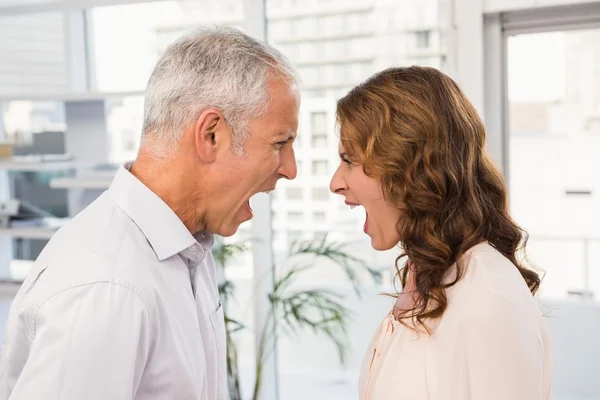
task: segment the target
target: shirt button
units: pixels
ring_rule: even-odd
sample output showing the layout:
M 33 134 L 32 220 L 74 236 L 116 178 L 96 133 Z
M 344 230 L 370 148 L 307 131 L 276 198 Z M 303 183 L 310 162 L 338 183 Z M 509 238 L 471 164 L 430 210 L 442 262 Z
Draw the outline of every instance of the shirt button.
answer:
M 202 247 L 198 244 L 195 244 L 189 248 L 190 258 L 193 262 L 197 263 L 202 259 L 203 255 L 203 251 Z

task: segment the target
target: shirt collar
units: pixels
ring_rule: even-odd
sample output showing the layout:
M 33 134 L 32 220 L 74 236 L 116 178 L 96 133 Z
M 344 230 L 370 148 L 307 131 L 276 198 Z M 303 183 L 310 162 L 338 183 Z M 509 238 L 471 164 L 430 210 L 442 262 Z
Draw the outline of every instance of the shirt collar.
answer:
M 117 204 L 132 220 L 139 228 L 146 237 L 157 256 L 158 260 L 162 261 L 177 254 L 181 253 L 190 248 L 196 250 L 203 254 L 211 249 L 214 242 L 214 236 L 206 232 L 202 232 L 192 235 L 172 209 L 159 197 L 133 175 L 129 171 L 131 164 L 127 164 L 119 168 L 109 189 L 111 195 Z

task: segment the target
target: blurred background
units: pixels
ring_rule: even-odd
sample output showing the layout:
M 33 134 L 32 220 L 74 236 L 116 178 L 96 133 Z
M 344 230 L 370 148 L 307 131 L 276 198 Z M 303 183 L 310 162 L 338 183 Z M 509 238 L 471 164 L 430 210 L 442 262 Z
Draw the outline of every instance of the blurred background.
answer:
M 394 266 L 399 250 L 374 252 L 362 230 L 365 215 L 361 207 L 351 210 L 328 190 L 329 180 L 338 164 L 335 101 L 370 75 L 389 66 L 426 65 L 436 67 L 456 79 L 487 124 L 489 153 L 508 180 L 511 214 L 530 234 L 529 259 L 546 273 L 539 296 L 555 339 L 554 398 L 560 400 L 600 400 L 600 187 L 600 2 L 579 0 L 218 0 L 143 1 L 139 0 L 0 0 L 0 291 L 0 334 L 3 329 L 12 298 L 35 258 L 55 231 L 108 187 L 118 164 L 135 158 L 140 141 L 144 88 L 155 63 L 168 44 L 193 27 L 216 24 L 232 26 L 271 44 L 288 56 L 303 78 L 297 154 L 299 178 L 280 184 L 276 192 L 255 199 L 257 216 L 233 237 L 218 241 L 215 251 L 223 268 L 222 285 L 228 316 L 237 323 L 229 329 L 237 354 L 228 361 L 237 368 L 231 379 L 236 399 L 358 399 L 357 380 L 361 361 L 374 329 L 392 305 Z M 257 378 L 263 383 L 259 396 L 252 395 Z M 270 352 L 260 357 L 261 336 Z M 259 377 L 255 374 L 257 358 L 264 367 Z M 257 334 L 271 329 L 273 320 L 277 323 L 272 335 Z M 333 325 L 318 315 L 333 316 Z

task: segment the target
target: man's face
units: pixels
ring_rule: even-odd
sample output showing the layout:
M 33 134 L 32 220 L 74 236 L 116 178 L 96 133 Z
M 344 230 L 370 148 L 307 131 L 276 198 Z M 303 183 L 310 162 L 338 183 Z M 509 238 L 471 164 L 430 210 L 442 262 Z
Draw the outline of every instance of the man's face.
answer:
M 224 173 L 220 174 L 221 192 L 216 195 L 211 213 L 211 220 L 207 220 L 207 230 L 225 237 L 233 235 L 241 224 L 254 217 L 249 202 L 250 198 L 258 193 L 274 190 L 278 180 L 282 178 L 293 180 L 297 173 L 295 155 L 292 145 L 295 139 L 298 126 L 298 114 L 300 103 L 300 95 L 297 86 L 279 80 L 272 80 L 269 86 L 271 100 L 267 114 L 249 121 L 249 135 L 243 144 L 244 154 L 239 156 L 232 147 L 220 163 Z

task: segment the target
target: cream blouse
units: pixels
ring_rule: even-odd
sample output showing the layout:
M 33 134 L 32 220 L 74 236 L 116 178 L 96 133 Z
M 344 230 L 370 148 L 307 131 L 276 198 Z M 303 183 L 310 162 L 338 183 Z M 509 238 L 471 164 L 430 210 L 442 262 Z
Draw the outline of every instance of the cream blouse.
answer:
M 377 330 L 366 354 L 361 373 L 359 388 L 361 400 L 544 400 L 551 399 L 552 346 L 550 332 L 536 300 L 531 294 L 521 275 L 511 262 L 487 243 L 482 243 L 470 249 L 464 257 L 466 268 L 462 279 L 447 291 L 448 306 L 443 316 L 433 327 L 432 335 L 417 333 L 396 321 L 391 313 L 385 318 Z

